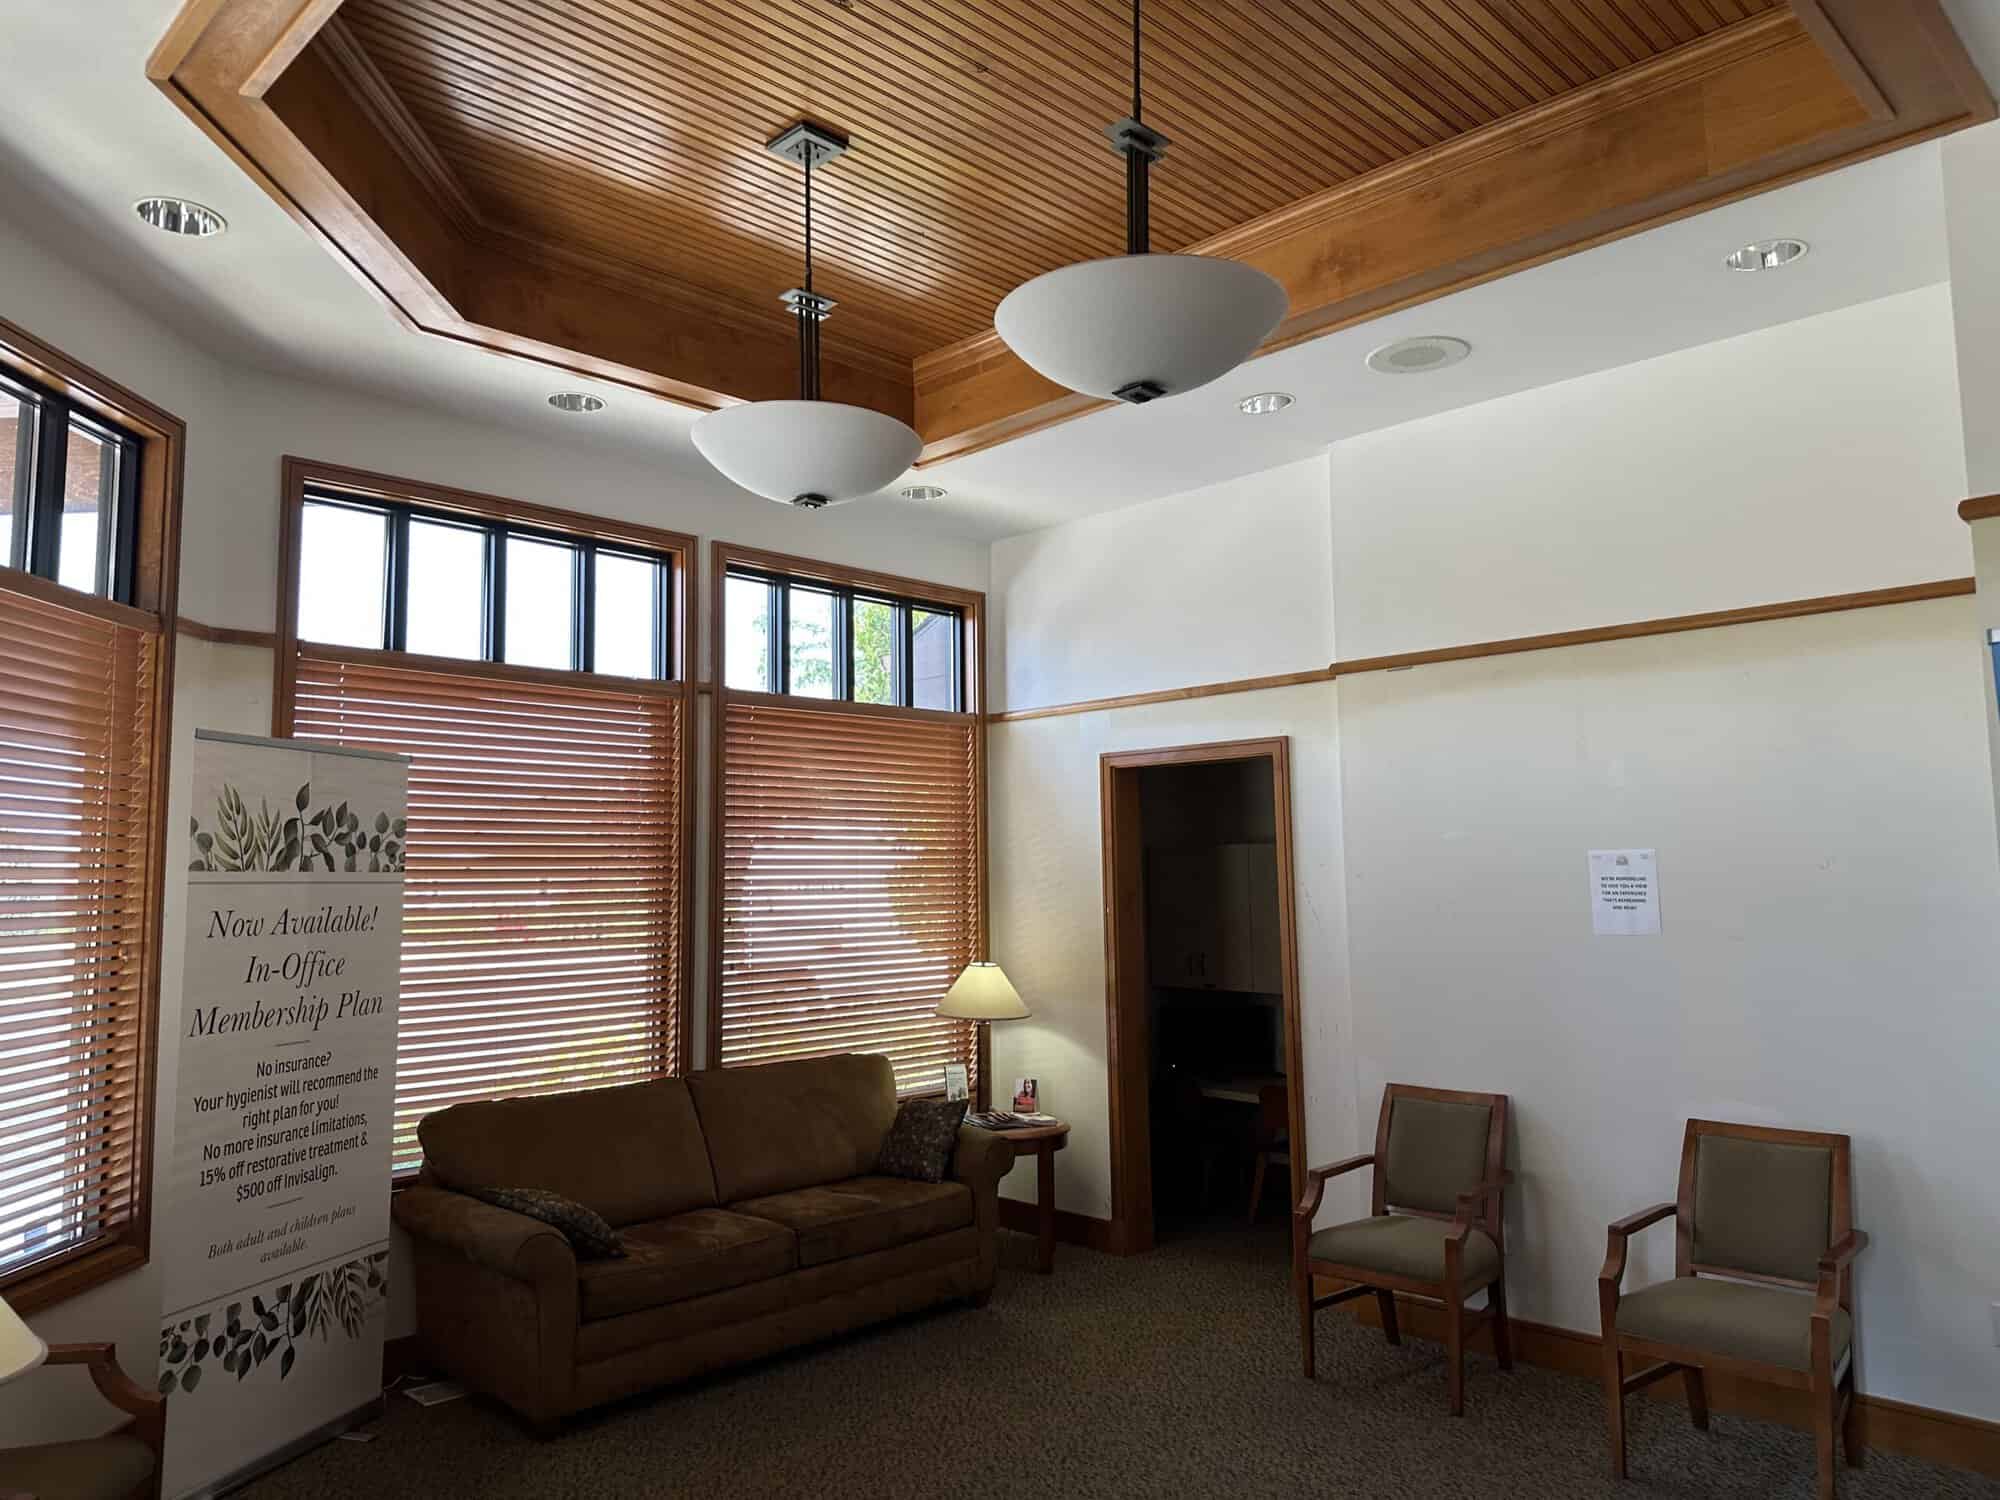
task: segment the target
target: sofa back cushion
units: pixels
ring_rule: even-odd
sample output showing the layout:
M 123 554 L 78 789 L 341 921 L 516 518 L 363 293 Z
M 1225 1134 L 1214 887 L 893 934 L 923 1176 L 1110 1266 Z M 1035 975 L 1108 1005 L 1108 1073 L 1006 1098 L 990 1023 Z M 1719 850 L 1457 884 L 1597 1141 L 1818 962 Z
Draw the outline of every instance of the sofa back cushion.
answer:
M 446 1186 L 457 1189 L 545 1189 L 581 1203 L 617 1227 L 718 1204 L 716 1188 L 702 1131 L 685 1080 L 673 1079 L 574 1093 L 462 1103 L 426 1117 L 417 1130 L 429 1171 Z
M 890 1060 L 880 1055 L 846 1054 L 831 1057 L 698 1072 L 687 1078 L 713 1165 L 716 1192 L 723 1204 L 842 1180 L 871 1172 L 897 1112 L 895 1077 Z

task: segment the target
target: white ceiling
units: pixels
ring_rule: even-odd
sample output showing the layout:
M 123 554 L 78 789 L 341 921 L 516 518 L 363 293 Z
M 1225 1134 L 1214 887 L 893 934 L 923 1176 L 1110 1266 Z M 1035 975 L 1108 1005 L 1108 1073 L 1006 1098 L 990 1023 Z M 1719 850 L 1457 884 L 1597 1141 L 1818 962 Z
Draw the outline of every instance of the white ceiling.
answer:
M 923 506 L 891 498 L 857 502 L 960 537 L 989 540 L 1286 463 L 1344 437 L 1947 279 L 1938 149 L 1929 145 L 1739 203 L 1266 357 L 1201 392 L 1148 407 L 1111 409 L 925 472 L 952 496 Z M 603 444 L 646 454 L 666 478 L 707 474 L 686 435 L 694 414 L 638 395 L 413 332 L 245 176 L 144 78 L 144 63 L 181 0 L 95 0 L 89 5 L 8 5 L 4 88 L 0 88 L 0 214 L 155 310 L 168 323 L 224 360 L 374 392 L 414 404 L 571 442 L 582 420 Z M 1452 333 L 1475 345 L 1469 362 L 1425 377 L 1378 377 L 1361 362 L 1376 345 L 1412 333 Z M 222 210 L 231 230 L 212 242 L 175 242 L 140 225 L 130 204 L 148 193 L 184 194 Z M 1777 276 L 1724 273 L 1719 257 L 1741 243 L 1781 233 L 1809 239 L 1814 254 Z M 1946 0 L 1991 76 L 2000 73 L 2000 9 L 1990 0 Z M 1237 396 L 1264 388 L 1292 391 L 1299 402 L 1280 416 L 1247 419 L 1233 410 Z M 608 409 L 592 418 L 563 417 L 545 404 L 555 388 L 597 389 Z

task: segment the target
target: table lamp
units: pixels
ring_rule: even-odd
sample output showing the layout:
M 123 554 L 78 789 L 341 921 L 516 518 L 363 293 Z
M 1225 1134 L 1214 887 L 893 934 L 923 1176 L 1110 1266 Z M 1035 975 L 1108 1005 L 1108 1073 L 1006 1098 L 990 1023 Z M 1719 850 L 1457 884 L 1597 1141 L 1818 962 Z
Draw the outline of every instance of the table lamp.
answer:
M 14 1312 L 4 1299 L 0 1299 L 0 1384 L 38 1367 L 47 1356 L 47 1346 Z
M 939 1003 L 936 1013 L 940 1016 L 973 1021 L 982 1027 L 995 1020 L 1020 1019 L 1030 1016 L 1029 1010 L 998 964 L 990 961 L 977 961 L 968 965 L 954 981 Z

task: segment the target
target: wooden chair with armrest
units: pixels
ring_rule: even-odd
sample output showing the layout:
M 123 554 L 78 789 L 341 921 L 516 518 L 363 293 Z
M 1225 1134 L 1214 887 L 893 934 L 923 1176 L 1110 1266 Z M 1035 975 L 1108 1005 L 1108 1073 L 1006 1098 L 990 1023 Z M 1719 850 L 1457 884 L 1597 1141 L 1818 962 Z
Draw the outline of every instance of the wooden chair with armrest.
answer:
M 1852 1264 L 1869 1239 L 1852 1225 L 1850 1139 L 1844 1135 L 1689 1120 L 1684 1138 L 1677 1198 L 1611 1224 L 1599 1286 L 1605 1390 L 1613 1473 L 1622 1480 L 1627 1473 L 1624 1397 L 1675 1372 L 1683 1375 L 1693 1425 L 1708 1426 L 1705 1373 L 1711 1371 L 1809 1391 L 1816 1439 L 1819 1497 L 1834 1500 L 1836 1429 L 1843 1429 L 1847 1462 L 1857 1467 L 1865 1457 L 1854 1421 Z M 1670 1217 L 1676 1221 L 1675 1277 L 1628 1294 L 1621 1289 L 1631 1236 Z M 1627 1355 L 1652 1362 L 1629 1376 L 1623 1372 Z
M 1305 1195 L 1295 1210 L 1293 1272 L 1300 1313 L 1305 1376 L 1314 1377 L 1314 1321 L 1315 1311 L 1373 1292 L 1390 1344 L 1400 1343 L 1395 1297 L 1398 1291 L 1442 1303 L 1446 1319 L 1450 1412 L 1464 1414 L 1464 1344 L 1468 1322 L 1488 1325 L 1501 1369 L 1513 1367 L 1505 1293 L 1504 1188 L 1513 1179 L 1505 1167 L 1508 1096 L 1389 1084 L 1384 1091 L 1373 1152 L 1309 1171 Z M 1327 1181 L 1363 1167 L 1373 1168 L 1371 1217 L 1314 1232 L 1312 1228 Z M 1351 1283 L 1323 1297 L 1314 1294 L 1315 1275 Z M 1489 1293 L 1486 1308 L 1468 1311 L 1464 1301 L 1482 1288 Z
M 85 1365 L 101 1396 L 132 1419 L 111 1434 L 80 1440 L 0 1449 L 0 1497 L 31 1496 L 38 1500 L 157 1500 L 161 1493 L 166 1415 L 166 1398 L 139 1386 L 119 1366 L 111 1343 L 50 1344 L 46 1358 L 47 1365 Z

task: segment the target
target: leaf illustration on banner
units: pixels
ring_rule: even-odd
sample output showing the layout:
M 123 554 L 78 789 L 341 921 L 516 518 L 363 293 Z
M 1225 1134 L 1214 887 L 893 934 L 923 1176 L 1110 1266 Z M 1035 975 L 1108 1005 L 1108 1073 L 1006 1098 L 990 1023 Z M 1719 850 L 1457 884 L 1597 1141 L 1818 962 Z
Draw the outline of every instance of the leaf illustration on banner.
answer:
M 362 1337 L 370 1310 L 388 1298 L 387 1250 L 373 1252 L 273 1289 L 250 1297 L 250 1321 L 245 1323 L 243 1302 L 230 1303 L 222 1313 L 223 1329 L 210 1337 L 217 1309 L 207 1310 L 191 1319 L 165 1324 L 161 1330 L 159 1390 L 164 1394 L 195 1392 L 209 1363 L 217 1364 L 239 1383 L 277 1358 L 277 1380 L 287 1380 L 301 1354 L 339 1338 L 350 1341 Z
M 405 869 L 407 821 L 379 811 L 366 821 L 345 802 L 311 811 L 311 785 L 301 785 L 292 799 L 295 815 L 274 811 L 265 797 L 253 813 L 239 788 L 226 783 L 217 795 L 212 827 L 205 827 L 198 816 L 189 820 L 193 852 L 188 866 L 192 872 L 295 872 L 398 873 Z

